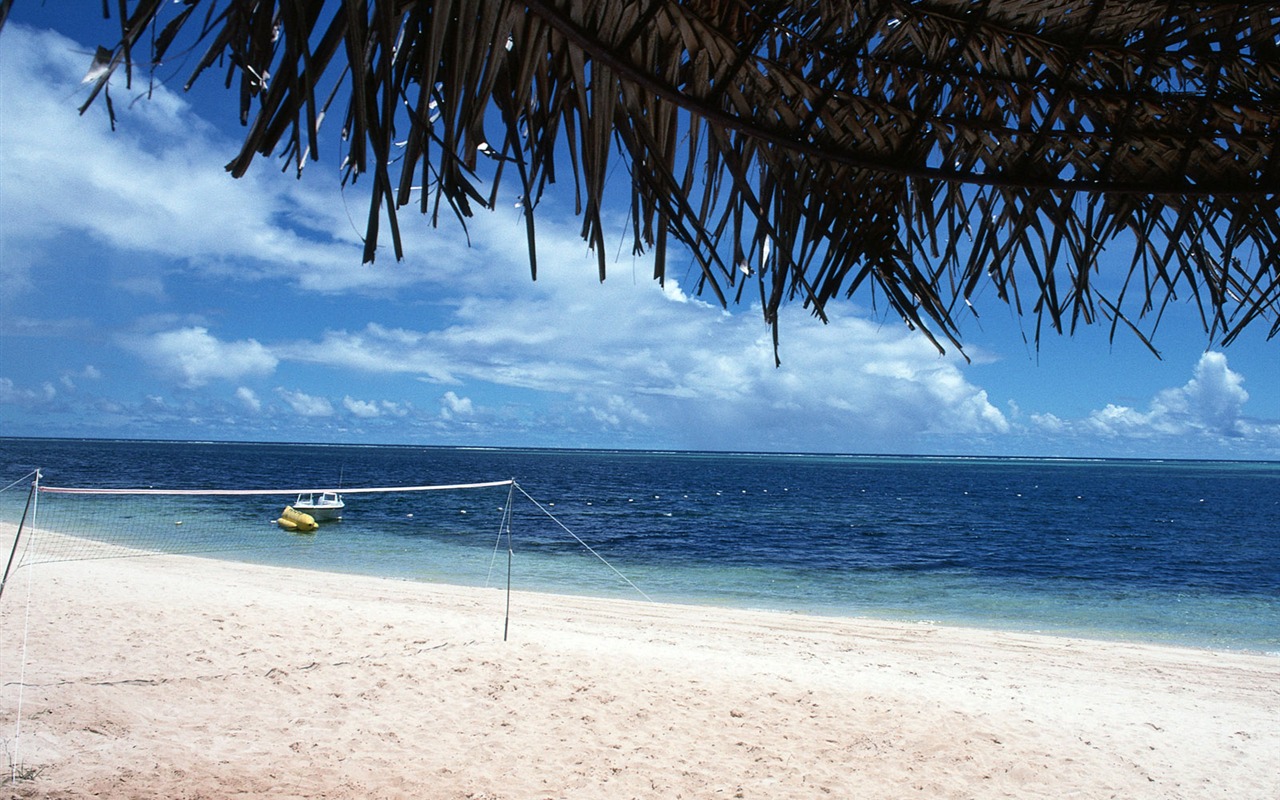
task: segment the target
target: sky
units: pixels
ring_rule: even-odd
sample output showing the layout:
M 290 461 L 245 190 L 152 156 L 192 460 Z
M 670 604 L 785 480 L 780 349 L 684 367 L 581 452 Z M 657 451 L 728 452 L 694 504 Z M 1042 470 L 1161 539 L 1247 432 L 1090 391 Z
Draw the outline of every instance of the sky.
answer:
M 796 303 L 782 308 L 780 366 L 757 304 L 721 306 L 695 294 L 696 267 L 673 257 L 664 286 L 653 281 L 651 260 L 630 254 L 624 204 L 617 206 L 606 281 L 598 280 L 595 256 L 580 238 L 568 186 L 537 208 L 539 273 L 532 281 L 514 184 L 502 186 L 514 202 L 473 218 L 466 233 L 448 216 L 435 228 L 413 208 L 401 211 L 406 259 L 381 246 L 374 264 L 360 263 L 370 181 L 341 187 L 336 144 L 298 178 L 261 157 L 241 180 L 224 172 L 242 137 L 232 95 L 212 73 L 185 94 L 177 81 L 112 85 L 118 124 L 113 132 L 101 102 L 79 115 L 88 88 L 82 82 L 96 44 L 111 44 L 115 22 L 19 2 L 0 36 L 0 436 L 745 451 L 1280 460 L 1280 375 L 1263 322 L 1227 349 L 1212 348 L 1193 306 L 1175 305 L 1153 336 L 1158 359 L 1135 336 L 1097 326 L 1034 343 L 1034 320 L 1020 320 L 988 291 L 975 302 L 980 316 L 960 324 L 966 355 L 943 353 L 864 295 L 833 304 L 825 325 Z

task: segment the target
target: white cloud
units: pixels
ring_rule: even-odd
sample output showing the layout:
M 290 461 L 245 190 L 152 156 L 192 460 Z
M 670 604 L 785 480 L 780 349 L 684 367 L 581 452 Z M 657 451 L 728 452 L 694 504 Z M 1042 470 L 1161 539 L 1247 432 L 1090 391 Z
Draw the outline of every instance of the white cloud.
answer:
M 1213 453 L 1219 457 L 1280 452 L 1280 422 L 1250 418 L 1243 408 L 1249 397 L 1242 375 L 1230 369 L 1224 353 L 1208 352 L 1200 355 L 1192 376 L 1184 385 L 1157 391 L 1144 408 L 1118 403 L 1109 403 L 1077 420 L 1064 419 L 1052 413 L 1031 414 L 1029 430 L 1050 437 L 1050 441 L 1075 443 L 1073 447 L 1115 453 L 1157 453 L 1183 456 Z
M 576 398 L 584 420 L 639 434 L 652 425 L 666 438 L 694 436 L 703 447 L 716 435 L 737 442 L 773 432 L 771 446 L 805 448 L 850 446 L 899 436 L 996 434 L 1008 431 L 1009 423 L 984 392 L 966 379 L 959 359 L 939 356 L 932 346 L 907 331 L 884 327 L 832 309 L 830 325 L 795 314 L 783 321 L 783 368 L 774 368 L 772 339 L 753 308 L 732 313 L 683 297 L 674 279 L 663 289 L 648 283 L 637 286 L 622 280 L 601 285 L 551 271 L 521 295 L 476 295 L 467 298 L 428 331 L 370 323 L 358 331 L 329 330 L 317 340 L 272 345 L 271 352 L 284 360 L 381 375 L 411 374 L 437 384 L 470 386 L 480 382 L 510 390 Z M 452 390 L 441 404 L 447 418 L 464 415 L 462 391 Z
M 353 369 L 373 374 L 408 374 L 419 375 L 440 383 L 457 383 L 450 371 L 449 360 L 438 353 L 438 334 L 388 327 L 372 321 L 362 331 L 352 332 L 337 330 L 326 332 L 318 342 L 293 342 L 277 345 L 272 349 L 280 358 L 300 363 L 320 364 L 333 369 Z
M 458 416 L 470 416 L 474 413 L 472 402 L 470 398 L 460 397 L 452 391 L 448 391 L 441 398 L 441 416 L 446 419 L 452 419 Z
M 79 379 L 94 381 L 100 380 L 102 376 L 100 370 L 92 365 L 86 365 L 84 368 L 78 371 L 65 372 L 61 375 L 60 382 L 66 389 L 74 391 L 78 386 L 76 382 Z
M 343 400 L 343 406 L 356 417 L 365 418 L 372 418 L 380 416 L 382 412 L 378 404 L 374 402 L 359 400 L 346 395 Z
M 36 260 L 63 236 L 86 237 L 104 247 L 153 256 L 198 271 L 230 274 L 239 279 L 284 278 L 313 293 L 392 290 L 437 277 L 439 271 L 417 261 L 381 268 L 351 268 L 359 260 L 363 223 L 357 230 L 331 173 L 300 181 L 282 181 L 269 165 L 260 165 L 239 179 L 230 179 L 222 166 L 239 150 L 239 143 L 222 135 L 195 113 L 185 98 L 160 83 L 137 82 L 130 91 L 119 78 L 112 82 L 118 125 L 114 131 L 107 125 L 102 97 L 83 118 L 77 110 L 89 90 L 81 84 L 93 48 L 50 31 L 37 31 L 12 22 L 4 30 L 4 58 L 0 60 L 0 95 L 6 100 L 0 126 L 5 155 L 0 161 L 6 258 L 0 260 L 0 289 L 10 296 L 29 289 Z M 122 289 L 158 299 L 167 296 L 161 274 L 139 271 L 120 280 Z M 433 243 L 443 256 L 458 244 L 441 241 Z M 406 231 L 416 245 L 426 231 Z M 356 192 L 358 205 L 368 202 L 363 189 Z
M 397 417 L 406 417 L 412 410 L 412 406 L 407 403 L 400 403 L 384 400 L 379 403 L 381 413 Z
M 128 342 L 127 346 L 161 371 L 176 376 L 184 388 L 197 388 L 217 379 L 236 380 L 249 375 L 266 375 L 275 370 L 278 360 L 266 348 L 253 338 L 236 342 L 222 342 L 210 334 L 206 328 L 197 326 L 161 332 Z
M 717 447 L 716 437 L 743 446 L 794 448 L 849 448 L 901 438 L 1003 433 L 1010 424 L 982 390 L 966 380 L 961 359 L 940 356 L 931 345 L 904 329 L 866 321 L 833 304 L 828 326 L 794 309 L 782 319 L 782 369 L 775 368 L 772 339 L 756 308 L 723 309 L 685 294 L 674 277 L 663 286 L 630 275 L 651 275 L 652 263 L 642 260 L 613 268 L 603 285 L 594 280 L 594 266 L 572 226 L 546 221 L 540 225 L 540 273 L 536 283 L 518 277 L 450 302 L 443 297 L 421 328 L 376 321 L 355 330 L 330 329 L 317 339 L 272 344 L 271 352 L 283 360 L 323 366 L 337 374 L 354 369 L 374 375 L 412 375 L 431 383 L 465 387 L 482 384 L 545 396 L 543 403 L 570 396 L 580 420 L 563 423 L 644 436 L 647 427 L 666 443 Z M 523 241 L 486 213 L 470 226 L 490 275 L 519 275 L 526 267 Z M 441 408 L 451 420 L 464 413 L 445 404 Z
M 1065 432 L 1069 427 L 1069 423 L 1061 419 L 1053 413 L 1048 412 L 1029 415 L 1033 426 L 1043 431 L 1054 434 Z
M 651 421 L 648 415 L 638 409 L 629 400 L 616 394 L 603 399 L 603 403 L 596 403 L 588 406 L 587 413 L 595 420 L 609 427 L 619 427 L 630 424 L 648 425 Z
M 1243 387 L 1243 377 L 1229 368 L 1226 356 L 1216 352 L 1209 352 L 1202 355 L 1195 368 L 1194 377 L 1181 387 L 1162 390 L 1153 398 L 1145 412 L 1113 403 L 1092 413 L 1083 423 L 1095 432 L 1107 436 L 1176 436 L 1194 434 L 1232 437 L 1246 434 L 1248 426 L 1242 414 L 1243 405 L 1249 398 Z
M 279 387 L 275 391 L 289 406 L 297 415 L 304 417 L 327 417 L 334 415 L 334 408 L 327 398 L 313 396 L 299 391 L 292 391 Z
M 42 406 L 54 400 L 57 396 L 57 389 L 50 383 L 46 382 L 41 385 L 39 389 L 26 389 L 18 387 L 10 378 L 0 378 L 0 404 L 9 404 L 27 407 L 37 407 Z
M 241 386 L 236 391 L 236 396 L 247 409 L 254 412 L 260 411 L 262 406 L 261 402 L 257 395 L 251 388 Z
M 1203 429 L 1226 435 L 1238 435 L 1244 432 L 1242 409 L 1249 396 L 1243 387 L 1244 377 L 1229 368 L 1225 354 L 1210 351 L 1202 356 L 1195 369 L 1195 375 L 1185 386 L 1159 393 L 1152 406 L 1168 416 L 1186 415 Z

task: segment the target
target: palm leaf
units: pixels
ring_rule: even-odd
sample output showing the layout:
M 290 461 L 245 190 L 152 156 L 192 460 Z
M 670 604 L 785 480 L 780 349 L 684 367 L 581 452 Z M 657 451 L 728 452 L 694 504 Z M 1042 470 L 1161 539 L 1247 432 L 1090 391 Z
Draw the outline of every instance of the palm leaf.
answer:
M 517 181 L 536 279 L 534 214 L 548 184 L 571 180 L 583 237 L 596 251 L 601 279 L 606 275 L 606 206 L 628 202 L 635 250 L 653 249 L 657 279 L 665 278 L 671 238 L 692 252 L 701 272 L 698 287 L 726 303 L 744 296 L 739 262 L 754 264 L 768 243 L 771 255 L 752 273 L 776 341 L 779 307 L 796 300 L 821 317 L 832 300 L 865 289 L 938 345 L 960 346 L 962 314 L 986 283 L 1017 310 L 1062 333 L 1103 318 L 1148 337 L 1180 290 L 1198 306 L 1208 337 L 1226 344 L 1259 318 L 1280 329 L 1280 14 L 1273 4 L 1081 0 L 610 0 L 467 0 L 186 0 L 181 5 L 120 1 L 120 35 L 93 87 L 92 103 L 121 65 L 128 79 L 150 26 L 153 64 L 175 48 L 203 48 L 191 80 L 220 62 L 238 87 L 246 141 L 227 169 L 240 176 L 258 155 L 279 154 L 297 168 L 317 154 L 321 125 L 332 102 L 344 102 L 345 180 L 371 180 L 364 259 L 374 260 L 385 220 L 397 259 L 402 256 L 397 214 L 421 185 L 420 211 L 448 206 L 464 227 L 475 207 L 494 208 L 503 179 Z M 629 192 L 607 182 L 625 172 Z M 0 0 L 0 26 L 10 4 Z

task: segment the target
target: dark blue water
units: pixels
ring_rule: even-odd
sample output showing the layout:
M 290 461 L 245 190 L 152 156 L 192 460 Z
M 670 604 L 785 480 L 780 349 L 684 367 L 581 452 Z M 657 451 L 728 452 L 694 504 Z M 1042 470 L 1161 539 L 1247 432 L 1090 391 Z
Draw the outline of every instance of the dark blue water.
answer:
M 555 519 L 517 492 L 512 507 L 513 584 L 518 588 L 639 598 L 637 591 L 574 539 L 574 534 L 653 599 L 828 614 L 857 615 L 1193 645 L 1280 652 L 1280 463 L 858 457 L 193 443 L 96 442 L 0 439 L 0 483 L 6 484 L 38 466 L 51 486 L 194 488 L 321 488 L 447 484 L 512 478 Z M 184 535 L 204 536 L 196 550 L 236 549 L 219 555 L 265 563 L 475 585 L 505 582 L 506 539 L 499 540 L 507 487 L 424 494 L 349 495 L 346 518 L 309 537 L 287 536 L 271 523 L 289 498 L 75 498 L 41 495 L 43 525 L 84 535 L 133 536 L 132 545 L 172 549 L 177 520 Z M 15 519 L 25 494 L 15 489 L 0 497 L 0 514 Z

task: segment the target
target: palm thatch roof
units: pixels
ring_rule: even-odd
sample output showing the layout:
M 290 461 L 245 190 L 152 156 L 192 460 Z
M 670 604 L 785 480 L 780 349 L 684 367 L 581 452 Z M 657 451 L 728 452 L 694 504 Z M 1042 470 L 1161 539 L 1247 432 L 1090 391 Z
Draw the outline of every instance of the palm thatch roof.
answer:
M 630 191 L 629 223 L 635 249 L 653 252 L 657 280 L 665 278 L 674 244 L 683 245 L 700 267 L 699 289 L 725 302 L 759 299 L 776 338 L 779 307 L 798 301 L 820 316 L 831 300 L 865 290 L 940 347 L 961 342 L 960 320 L 977 294 L 992 291 L 1041 328 L 1068 333 L 1084 322 L 1131 327 L 1146 342 L 1169 301 L 1188 299 L 1199 308 L 1210 340 L 1226 344 L 1259 319 L 1273 337 L 1280 324 L 1280 12 L 1274 3 L 1062 0 L 255 0 L 102 1 L 119 21 L 120 41 L 100 50 L 94 94 L 108 97 L 110 73 L 189 54 L 189 82 L 216 69 L 239 95 L 245 143 L 226 169 L 240 177 L 258 156 L 281 156 L 292 170 L 318 155 L 320 127 L 337 113 L 346 150 L 344 181 L 366 178 L 371 192 L 364 258 L 371 261 L 385 236 L 402 258 L 399 210 L 414 205 L 435 224 L 446 214 L 461 221 L 496 204 L 500 186 L 519 191 L 536 279 L 536 209 L 549 183 L 571 185 L 583 235 L 606 272 L 606 208 Z M 1118 273 L 1097 285 L 1099 265 Z

